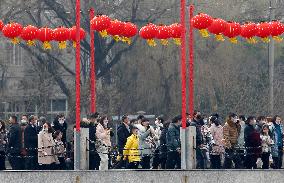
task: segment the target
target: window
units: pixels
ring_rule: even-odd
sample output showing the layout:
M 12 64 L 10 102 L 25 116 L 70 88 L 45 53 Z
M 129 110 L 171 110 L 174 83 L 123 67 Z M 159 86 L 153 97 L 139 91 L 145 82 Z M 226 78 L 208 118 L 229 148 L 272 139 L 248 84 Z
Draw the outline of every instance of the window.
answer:
M 59 99 L 57 100 L 53 100 L 52 103 L 52 111 L 61 111 L 65 112 L 66 110 L 66 100 L 64 99 Z

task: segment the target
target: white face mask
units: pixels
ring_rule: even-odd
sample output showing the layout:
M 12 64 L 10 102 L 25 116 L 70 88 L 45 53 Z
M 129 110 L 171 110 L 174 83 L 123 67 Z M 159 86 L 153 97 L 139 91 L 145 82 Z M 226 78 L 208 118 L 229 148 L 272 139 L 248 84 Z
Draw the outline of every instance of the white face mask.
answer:
M 46 132 L 48 131 L 48 128 L 43 128 L 43 131 Z
M 107 127 L 108 123 L 108 120 L 104 120 L 104 122 L 103 122 L 105 127 Z
M 62 124 L 63 124 L 65 120 L 59 120 L 59 123 Z

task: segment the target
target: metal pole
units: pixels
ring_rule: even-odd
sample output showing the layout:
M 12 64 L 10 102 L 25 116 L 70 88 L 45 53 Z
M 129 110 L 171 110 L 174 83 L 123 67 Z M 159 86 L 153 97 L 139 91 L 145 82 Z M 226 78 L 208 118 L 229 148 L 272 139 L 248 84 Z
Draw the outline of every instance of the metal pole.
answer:
M 75 158 L 74 169 L 79 171 L 80 167 L 80 123 L 81 114 L 80 97 L 80 0 L 76 0 L 76 61 L 75 65 L 76 75 L 76 81 L 75 85 L 76 89 L 76 126 L 75 145 L 76 143 L 75 150 L 75 154 L 76 154 Z
M 93 113 L 96 111 L 96 82 L 95 61 L 95 51 L 94 40 L 95 42 L 94 32 L 90 25 L 90 112 Z M 94 10 L 92 7 L 90 10 L 90 19 L 91 21 L 94 17 Z
M 274 40 L 272 39 L 270 39 L 269 48 L 269 109 L 270 115 L 273 115 L 274 113 L 274 84 L 273 86 L 274 78 L 274 50 L 275 46 L 274 45 Z M 270 12 L 270 21 L 271 21 L 275 19 L 275 0 L 270 0 L 270 8 L 269 6 Z

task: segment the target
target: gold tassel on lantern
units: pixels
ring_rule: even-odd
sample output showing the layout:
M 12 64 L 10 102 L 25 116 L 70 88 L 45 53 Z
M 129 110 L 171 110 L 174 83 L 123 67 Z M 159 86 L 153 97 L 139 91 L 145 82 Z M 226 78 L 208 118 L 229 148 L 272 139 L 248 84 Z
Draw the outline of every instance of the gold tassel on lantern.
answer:
M 66 47 L 66 41 L 60 41 L 58 44 L 59 49 L 65 49 Z
M 282 42 L 283 40 L 283 38 L 278 36 L 273 36 L 273 40 L 275 40 L 277 42 Z
M 73 41 L 73 47 L 76 48 L 76 41 Z
M 112 37 L 114 38 L 113 39 L 117 42 L 121 40 L 121 37 L 117 35 L 116 35 Z
M 261 38 L 262 42 L 267 43 L 271 42 L 269 41 L 271 40 L 267 37 L 263 38 Z
M 258 42 L 255 38 L 251 37 L 251 38 L 246 39 L 249 44 L 256 44 Z
M 35 41 L 31 40 L 28 40 L 27 43 L 28 46 L 35 46 Z
M 154 39 L 147 39 L 147 42 L 150 47 L 155 47 L 157 45 Z
M 20 42 L 19 38 L 15 38 L 17 37 L 13 38 L 12 37 L 11 42 L 16 45 L 17 44 Z
M 206 29 L 203 29 L 199 30 L 199 31 L 202 37 L 206 38 L 210 37 L 210 36 L 207 30 Z
M 108 35 L 107 31 L 105 30 L 101 31 L 99 33 L 102 38 L 106 38 Z
M 160 41 L 163 46 L 167 46 L 169 43 L 167 39 L 161 39 L 161 41 Z
M 217 34 L 219 35 L 215 35 L 215 39 L 218 41 L 223 41 L 221 42 L 225 41 L 224 36 L 223 38 L 222 34 Z
M 178 45 L 179 47 L 181 44 L 181 38 L 173 38 L 174 42 L 174 44 Z
M 48 41 L 44 41 L 43 46 L 44 49 L 46 50 L 51 49 L 51 45 Z
M 232 44 L 237 44 L 238 42 L 237 38 L 235 37 L 233 38 L 231 38 L 229 39 Z

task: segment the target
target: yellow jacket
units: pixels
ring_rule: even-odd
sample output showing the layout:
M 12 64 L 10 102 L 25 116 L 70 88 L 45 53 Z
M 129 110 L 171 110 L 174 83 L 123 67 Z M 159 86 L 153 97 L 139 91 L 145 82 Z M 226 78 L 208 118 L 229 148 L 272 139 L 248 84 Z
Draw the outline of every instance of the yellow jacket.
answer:
M 128 161 L 131 162 L 135 162 L 140 161 L 140 156 L 138 148 L 139 148 L 139 137 L 136 135 L 132 134 L 131 136 L 127 138 L 127 141 L 125 147 L 123 151 L 124 159 L 128 158 Z

